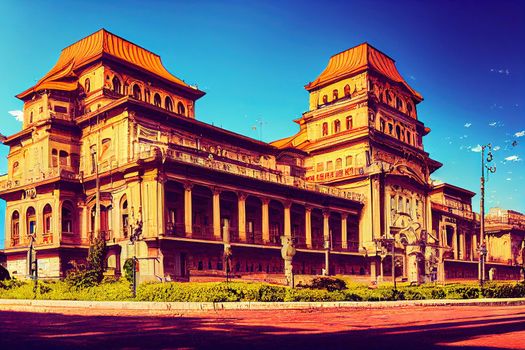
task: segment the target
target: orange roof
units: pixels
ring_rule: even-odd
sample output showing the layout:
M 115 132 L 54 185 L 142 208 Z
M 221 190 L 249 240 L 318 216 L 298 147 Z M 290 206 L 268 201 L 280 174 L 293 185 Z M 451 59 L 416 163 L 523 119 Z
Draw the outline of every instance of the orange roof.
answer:
M 325 70 L 321 73 L 317 79 L 305 86 L 306 90 L 310 91 L 316 88 L 333 82 L 337 80 L 360 72 L 366 70 L 371 69 L 395 82 L 399 83 L 406 87 L 411 94 L 420 101 L 424 98 L 421 95 L 410 87 L 402 77 L 396 68 L 394 60 L 367 43 L 364 43 L 337 54 L 331 57 Z
M 133 65 L 171 82 L 188 89 L 195 90 L 201 97 L 204 93 L 190 86 L 167 71 L 162 64 L 160 56 L 113 34 L 103 29 L 98 31 L 63 49 L 57 62 L 51 70 L 31 88 L 17 95 L 18 98 L 23 98 L 34 92 L 46 89 L 54 89 L 68 91 L 74 91 L 78 86 L 77 77 L 74 70 L 94 60 L 107 55 Z

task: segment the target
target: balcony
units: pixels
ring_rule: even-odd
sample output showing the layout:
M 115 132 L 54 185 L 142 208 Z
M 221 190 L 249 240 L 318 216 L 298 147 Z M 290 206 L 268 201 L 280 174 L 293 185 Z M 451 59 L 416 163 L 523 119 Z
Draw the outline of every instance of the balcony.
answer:
M 11 178 L 3 177 L 0 181 L 0 192 L 1 192 L 20 187 L 38 183 L 38 182 L 46 180 L 57 179 L 78 180 L 79 176 L 78 174 L 69 169 L 59 168 L 53 168 L 46 171 L 42 171 L 37 174 L 33 176 L 29 176 L 25 178 Z
M 321 193 L 362 203 L 365 203 L 365 196 L 361 194 L 329 186 L 326 186 L 306 181 L 302 178 L 289 175 L 283 175 L 281 172 L 253 165 L 252 166 L 219 160 L 209 156 L 206 152 L 206 156 L 181 150 L 167 149 L 166 154 L 167 158 L 176 161 L 204 167 L 233 174 L 252 178 L 264 181 L 276 183 L 305 190 Z M 139 159 L 146 159 L 155 156 L 161 152 L 155 148 L 149 148 L 151 149 L 140 152 Z M 143 146 L 150 147 L 148 144 Z
M 432 202 L 432 209 L 434 209 L 453 214 L 454 215 L 458 216 L 467 220 L 473 220 L 474 218 L 474 213 L 471 211 L 464 210 L 448 206 L 438 203 L 436 203 Z
M 53 242 L 53 234 L 51 232 L 47 232 L 43 234 L 41 241 L 42 244 L 52 244 Z

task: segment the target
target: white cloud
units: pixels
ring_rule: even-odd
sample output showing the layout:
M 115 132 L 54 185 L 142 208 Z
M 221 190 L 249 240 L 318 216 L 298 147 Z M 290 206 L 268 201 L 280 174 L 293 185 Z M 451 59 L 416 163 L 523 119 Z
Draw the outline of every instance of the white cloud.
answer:
M 500 146 L 496 146 L 492 149 L 495 151 L 497 151 L 501 149 L 501 147 Z
M 473 124 L 471 123 L 466 123 L 465 122 L 464 127 L 468 128 Z
M 513 161 L 518 162 L 516 161 L 521 161 L 521 159 L 516 155 L 511 155 L 513 156 L 506 157 L 505 160 L 508 161 Z
M 493 127 L 497 125 L 497 122 L 492 122 L 488 124 L 489 126 Z
M 478 145 L 469 149 L 473 152 L 474 152 L 478 153 L 482 151 L 482 146 L 478 144 Z
M 522 131 L 518 132 L 517 132 L 513 135 L 516 137 L 521 137 L 525 136 L 525 130 Z
M 15 110 L 11 111 L 8 111 L 8 112 L 11 116 L 15 117 L 16 120 L 20 122 L 23 122 L 23 112 L 19 110 Z
M 506 178 L 507 181 L 511 181 L 513 179 L 509 178 Z

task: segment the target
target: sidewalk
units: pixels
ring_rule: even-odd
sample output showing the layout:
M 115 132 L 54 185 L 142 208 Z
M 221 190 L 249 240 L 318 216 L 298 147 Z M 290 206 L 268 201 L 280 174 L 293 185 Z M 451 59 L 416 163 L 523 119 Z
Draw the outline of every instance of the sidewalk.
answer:
M 152 302 L 116 301 L 81 301 L 59 300 L 34 300 L 0 299 L 0 311 L 54 312 L 60 309 L 79 310 L 112 310 L 117 311 L 122 310 L 156 312 L 185 311 L 237 310 L 261 310 L 284 309 L 312 309 L 335 308 L 370 309 L 428 306 L 518 306 L 525 305 L 525 298 L 502 298 L 500 299 L 484 299 L 454 300 L 450 299 L 428 300 L 383 301 L 373 302 L 263 302 Z

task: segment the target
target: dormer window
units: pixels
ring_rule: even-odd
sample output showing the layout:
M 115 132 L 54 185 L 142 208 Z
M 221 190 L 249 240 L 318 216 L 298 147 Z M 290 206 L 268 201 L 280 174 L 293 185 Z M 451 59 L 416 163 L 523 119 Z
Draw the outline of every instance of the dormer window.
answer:
M 338 99 L 338 90 L 333 90 L 333 99 L 334 101 Z
M 155 93 L 154 98 L 154 105 L 157 107 L 161 107 L 161 98 L 159 94 L 157 93 Z
M 326 122 L 325 121 L 322 125 L 322 136 L 327 136 L 328 134 L 328 123 Z

